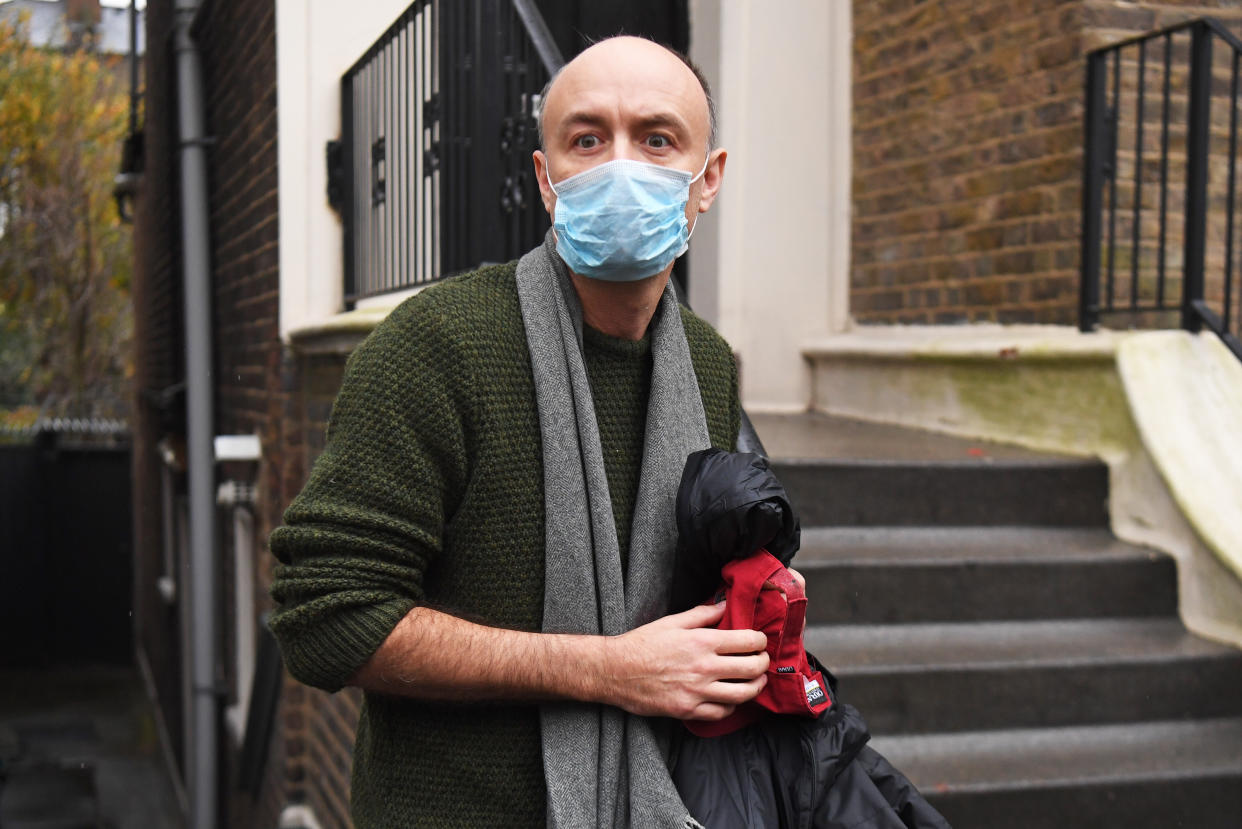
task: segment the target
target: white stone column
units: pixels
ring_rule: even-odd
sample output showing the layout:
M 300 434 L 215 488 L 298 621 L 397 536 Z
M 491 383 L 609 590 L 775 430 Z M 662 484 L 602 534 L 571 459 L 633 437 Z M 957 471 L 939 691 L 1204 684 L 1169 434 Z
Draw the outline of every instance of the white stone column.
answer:
M 713 84 L 720 120 L 720 144 L 729 151 L 722 194 L 692 241 L 690 303 L 719 329 L 740 355 L 743 404 L 755 411 L 802 411 L 810 402 L 810 369 L 800 353 L 803 342 L 847 327 L 851 153 L 851 4 L 845 0 L 787 0 L 778 4 L 753 0 L 692 0 L 692 55 Z

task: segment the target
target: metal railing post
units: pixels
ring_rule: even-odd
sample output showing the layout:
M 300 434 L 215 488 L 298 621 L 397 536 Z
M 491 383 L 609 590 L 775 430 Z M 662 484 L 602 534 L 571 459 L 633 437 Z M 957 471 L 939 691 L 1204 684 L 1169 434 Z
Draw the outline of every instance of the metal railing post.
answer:
M 504 171 L 500 149 L 504 112 L 503 87 L 501 81 L 504 56 L 501 40 L 501 0 L 473 0 L 471 7 L 474 18 L 471 34 L 474 71 L 478 80 L 468 105 L 471 111 L 470 133 L 467 237 L 469 258 L 463 265 L 471 269 L 485 262 L 503 262 L 509 258 L 504 248 L 503 224 L 505 219 L 500 203 Z
M 1080 330 L 1087 332 L 1095 330 L 1099 321 L 1100 273 L 1101 256 L 1100 251 L 1101 218 L 1104 180 L 1106 115 L 1105 88 L 1107 53 L 1092 53 L 1087 59 L 1085 112 L 1084 119 L 1085 148 L 1084 152 L 1081 232 L 1081 259 L 1079 324 Z
M 341 138 L 340 145 L 341 197 L 339 213 L 343 229 L 343 269 L 344 273 L 343 298 L 347 308 L 352 308 L 354 300 L 359 293 L 357 281 L 355 251 L 355 235 L 356 231 L 354 161 L 355 146 L 354 127 L 354 104 L 353 75 L 348 73 L 341 80 Z
M 1204 277 L 1207 210 L 1208 161 L 1210 134 L 1210 113 L 1212 70 L 1212 44 L 1210 27 L 1199 22 L 1191 29 L 1191 57 L 1188 119 L 1183 290 L 1181 311 L 1183 329 L 1193 332 L 1201 330 L 1202 322 L 1195 305 L 1203 300 L 1205 288 Z

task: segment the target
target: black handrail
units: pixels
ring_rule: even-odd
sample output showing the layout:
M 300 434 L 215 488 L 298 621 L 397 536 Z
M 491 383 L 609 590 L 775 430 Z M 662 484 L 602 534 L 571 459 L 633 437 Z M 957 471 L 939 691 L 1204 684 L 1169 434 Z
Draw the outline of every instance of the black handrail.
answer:
M 1194 333 L 1207 326 L 1242 360 L 1242 346 L 1235 327 L 1242 310 L 1235 307 L 1242 291 L 1236 286 L 1242 267 L 1235 266 L 1235 199 L 1238 133 L 1239 70 L 1242 65 L 1242 41 L 1213 18 L 1198 18 L 1094 50 L 1087 55 L 1085 95 L 1080 329 L 1094 331 L 1103 316 L 1128 316 L 1131 325 L 1158 324 L 1177 314 L 1179 326 Z M 1222 42 L 1232 63 L 1228 96 L 1213 81 L 1213 42 Z M 1173 108 L 1185 107 L 1183 171 L 1170 164 L 1170 141 L 1179 144 L 1183 125 L 1170 119 Z M 1180 185 L 1184 205 L 1181 227 L 1169 224 L 1170 193 Z M 1213 98 L 1228 104 L 1227 131 L 1212 121 Z M 1159 126 L 1158 164 L 1147 163 L 1152 133 L 1146 129 Z M 1213 159 L 1222 157 L 1227 169 L 1224 185 L 1212 179 Z M 1170 237 L 1181 235 L 1181 262 L 1170 261 Z M 1180 266 L 1181 297 L 1170 297 L 1169 282 Z M 1159 188 L 1158 206 L 1144 196 L 1152 186 Z M 1154 70 L 1148 67 L 1152 44 L 1158 46 Z M 1147 106 L 1149 94 L 1159 97 L 1159 106 Z M 1118 233 L 1118 222 L 1129 223 L 1128 233 Z M 1158 126 L 1148 121 L 1158 111 Z M 1123 266 L 1129 279 L 1118 279 Z
M 341 139 L 328 145 L 329 200 L 341 215 L 344 232 L 344 293 L 347 306 L 362 298 L 420 285 L 490 262 L 509 261 L 539 243 L 548 227 L 529 157 L 536 145 L 539 92 L 564 61 L 533 0 L 415 0 L 341 78 Z
M 561 52 L 549 30 L 544 19 L 532 0 L 511 0 L 513 7 L 542 62 L 544 69 L 550 76 L 558 72 L 565 62 Z

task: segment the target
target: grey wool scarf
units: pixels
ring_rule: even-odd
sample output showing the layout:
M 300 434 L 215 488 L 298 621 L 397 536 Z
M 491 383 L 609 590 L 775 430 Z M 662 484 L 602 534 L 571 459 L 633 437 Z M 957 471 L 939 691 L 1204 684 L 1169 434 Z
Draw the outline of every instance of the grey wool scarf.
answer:
M 652 374 L 641 472 L 633 518 L 627 571 L 623 574 L 593 399 L 582 355 L 582 311 L 551 231 L 542 246 L 523 256 L 517 265 L 517 287 L 532 364 L 542 443 L 546 515 L 546 573 L 543 630 L 549 633 L 618 635 L 666 614 L 677 529 L 672 505 L 687 454 L 710 446 L 705 415 L 677 303 L 671 287 L 664 292 L 652 324 Z M 617 708 L 596 704 L 552 703 L 541 706 L 541 733 L 547 795 L 548 826 L 560 829 L 634 826 L 652 829 L 697 827 L 673 785 L 667 769 L 667 739 L 658 723 Z

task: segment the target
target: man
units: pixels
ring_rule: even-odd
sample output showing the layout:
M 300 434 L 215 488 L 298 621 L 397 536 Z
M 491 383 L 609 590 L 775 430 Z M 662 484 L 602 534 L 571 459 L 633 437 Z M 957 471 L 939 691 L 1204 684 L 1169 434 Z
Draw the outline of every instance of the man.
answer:
M 365 691 L 354 756 L 352 811 L 357 826 L 693 826 L 665 771 L 668 718 L 719 719 L 760 693 L 768 661 L 761 632 L 713 630 L 724 609 L 704 607 L 664 617 L 673 544 L 672 498 L 685 455 L 708 444 L 731 450 L 738 430 L 737 380 L 730 349 L 706 324 L 678 308 L 666 284 L 698 215 L 709 209 L 721 186 L 726 153 L 712 146 L 710 97 L 698 73 L 676 54 L 650 41 L 621 36 L 598 43 L 569 63 L 546 90 L 535 169 L 555 233 L 518 263 L 481 270 L 428 289 L 393 312 L 352 356 L 334 411 L 324 452 L 270 543 L 280 562 L 271 592 L 280 606 L 271 621 L 291 672 L 303 682 L 330 690 L 353 684 Z

